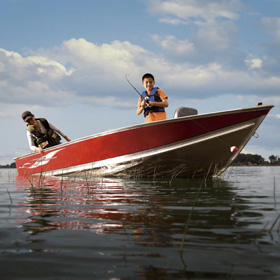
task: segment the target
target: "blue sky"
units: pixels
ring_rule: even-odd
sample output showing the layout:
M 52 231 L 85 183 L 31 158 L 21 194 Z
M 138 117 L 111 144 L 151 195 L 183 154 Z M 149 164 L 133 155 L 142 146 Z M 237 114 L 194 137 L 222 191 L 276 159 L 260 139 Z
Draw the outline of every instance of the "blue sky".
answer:
M 265 104 L 274 104 L 275 106 L 258 131 L 259 137 L 251 139 L 246 148 L 247 152 L 259 154 L 267 159 L 271 155 L 280 155 L 280 109 L 280 0 L 241 1 L 237 0 L 81 0 L 0 0 L 0 123 L 3 130 L 1 134 L 0 164 L 12 163 L 14 157 L 22 155 L 29 152 L 24 124 L 21 119 L 21 113 L 26 110 L 32 111 L 36 117 L 44 117 L 64 131 L 70 139 L 75 139 L 111 129 L 142 123 L 144 118 L 135 114 L 138 95 L 125 80 L 126 74 L 137 89 L 142 92 L 141 78 L 144 73 L 150 72 L 155 75 L 157 86 L 164 90 L 169 97 L 168 118 L 172 118 L 177 106 L 195 107 L 199 113 L 206 113 L 252 106 L 261 101 Z

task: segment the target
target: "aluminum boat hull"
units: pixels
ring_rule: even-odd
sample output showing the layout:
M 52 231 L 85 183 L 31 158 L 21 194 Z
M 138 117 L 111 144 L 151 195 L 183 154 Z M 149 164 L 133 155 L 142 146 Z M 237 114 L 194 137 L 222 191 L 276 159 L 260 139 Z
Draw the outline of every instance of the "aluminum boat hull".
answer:
M 110 176 L 133 177 L 183 177 L 216 176 L 224 172 L 246 145 L 273 106 L 274 105 L 264 105 L 246 108 L 199 115 L 193 115 L 127 127 L 109 131 L 82 138 L 46 149 L 43 155 L 39 153 L 32 153 L 15 159 L 19 177 L 35 174 L 54 175 L 63 175 Z M 239 151 L 232 153 L 230 148 L 235 145 Z

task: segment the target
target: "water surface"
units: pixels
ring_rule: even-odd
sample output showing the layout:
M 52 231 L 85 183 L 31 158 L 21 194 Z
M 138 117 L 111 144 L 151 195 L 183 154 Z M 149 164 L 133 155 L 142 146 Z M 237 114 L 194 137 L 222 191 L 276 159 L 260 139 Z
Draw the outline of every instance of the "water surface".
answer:
M 279 225 L 280 177 L 280 167 L 232 167 L 218 180 L 189 179 L 139 180 L 107 178 L 53 178 L 33 177 L 29 180 L 17 178 L 15 169 L 0 169 L 0 279 L 233 279 L 279 279 L 280 271 Z

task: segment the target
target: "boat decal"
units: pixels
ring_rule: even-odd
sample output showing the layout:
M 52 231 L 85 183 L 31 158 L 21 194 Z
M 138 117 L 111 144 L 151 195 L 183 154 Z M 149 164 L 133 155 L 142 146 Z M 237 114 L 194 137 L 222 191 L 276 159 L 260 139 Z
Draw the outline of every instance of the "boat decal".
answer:
M 45 165 L 51 160 L 55 158 L 54 156 L 59 152 L 64 149 L 64 148 L 49 153 L 45 156 L 43 156 L 37 159 L 34 163 L 29 163 L 31 162 L 25 163 L 22 167 L 22 168 L 26 168 L 31 169 L 35 168 L 39 166 Z

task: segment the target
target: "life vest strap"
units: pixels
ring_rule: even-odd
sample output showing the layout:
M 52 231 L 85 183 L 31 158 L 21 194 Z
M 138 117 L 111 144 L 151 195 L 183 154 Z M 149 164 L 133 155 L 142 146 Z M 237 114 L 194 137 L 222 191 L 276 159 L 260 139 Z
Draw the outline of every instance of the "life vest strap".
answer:
M 160 88 L 156 87 L 154 87 L 149 95 L 148 95 L 147 91 L 143 91 L 141 95 L 144 99 L 147 95 L 148 96 L 150 101 L 155 102 L 162 102 L 161 97 L 160 99 L 158 92 L 156 91 Z M 165 108 L 164 107 L 160 107 L 154 106 L 150 107 L 147 105 L 144 109 L 144 117 L 145 117 L 151 112 L 165 112 Z

